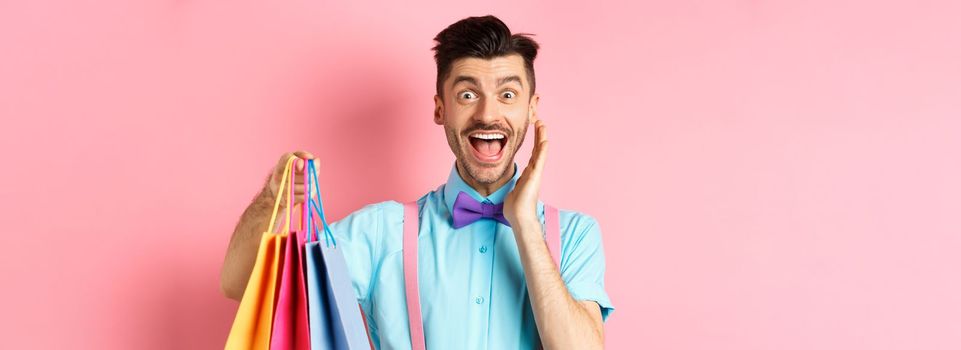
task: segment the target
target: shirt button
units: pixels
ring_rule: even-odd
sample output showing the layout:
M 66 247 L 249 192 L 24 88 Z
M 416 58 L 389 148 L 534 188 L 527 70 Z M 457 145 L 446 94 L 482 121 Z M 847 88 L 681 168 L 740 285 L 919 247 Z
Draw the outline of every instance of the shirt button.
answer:
M 484 298 L 482 297 L 476 297 L 475 299 L 475 303 L 478 304 L 482 304 L 484 302 Z
M 483 254 L 484 253 L 486 253 L 487 249 L 487 247 L 485 246 L 481 246 L 483 247 L 479 248 L 479 252 Z

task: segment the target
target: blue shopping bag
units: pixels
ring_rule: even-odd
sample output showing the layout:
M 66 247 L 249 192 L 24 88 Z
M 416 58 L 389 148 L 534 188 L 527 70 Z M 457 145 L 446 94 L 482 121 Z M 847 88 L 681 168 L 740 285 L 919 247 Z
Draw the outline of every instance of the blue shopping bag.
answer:
M 311 349 L 355 350 L 360 349 L 370 349 L 371 345 L 361 311 L 354 293 L 349 272 L 343 252 L 337 245 L 324 214 L 314 162 L 310 160 L 308 173 L 317 192 L 316 201 L 309 193 L 305 194 L 310 208 L 309 233 L 313 233 L 305 245 L 307 272 L 308 309 Z M 319 240 L 318 227 L 314 224 L 315 212 L 321 221 L 323 230 L 323 240 Z

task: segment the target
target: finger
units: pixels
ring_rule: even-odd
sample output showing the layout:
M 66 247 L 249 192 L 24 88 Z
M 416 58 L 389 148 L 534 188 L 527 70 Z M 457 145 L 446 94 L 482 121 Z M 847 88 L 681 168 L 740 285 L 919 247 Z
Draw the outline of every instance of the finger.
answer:
M 285 152 L 280 158 L 277 163 L 277 167 L 283 169 L 283 166 L 285 166 L 287 162 L 293 154 L 294 153 L 289 152 Z
M 286 167 L 287 163 L 293 155 L 293 153 L 289 152 L 283 154 L 273 169 L 272 175 L 272 179 L 279 183 L 280 179 L 283 175 L 284 171 Z
M 535 139 L 537 143 L 536 147 L 537 151 L 535 159 L 535 167 L 538 169 L 542 169 L 545 163 L 546 159 L 548 145 L 547 132 L 547 126 L 543 122 L 539 120 L 539 126 L 536 131 L 538 136 Z
M 314 155 L 306 151 L 297 151 L 292 154 L 302 159 L 306 160 L 315 159 Z
M 546 125 L 539 119 L 535 124 L 535 145 L 530 158 L 528 166 L 538 168 L 543 165 L 543 161 L 546 150 Z
M 277 179 L 281 177 L 286 164 L 286 159 L 289 159 L 289 156 L 285 154 L 279 162 L 274 166 L 271 175 L 272 173 L 272 179 Z
M 529 159 L 527 168 L 529 168 L 535 164 L 535 160 L 539 151 L 540 135 L 538 131 L 540 127 L 540 122 L 539 120 L 533 123 L 535 128 L 534 133 L 534 146 L 531 155 Z
M 286 152 L 288 153 L 284 153 L 278 161 L 276 166 L 275 167 L 276 170 L 282 173 L 288 162 L 293 157 L 298 157 L 295 152 Z

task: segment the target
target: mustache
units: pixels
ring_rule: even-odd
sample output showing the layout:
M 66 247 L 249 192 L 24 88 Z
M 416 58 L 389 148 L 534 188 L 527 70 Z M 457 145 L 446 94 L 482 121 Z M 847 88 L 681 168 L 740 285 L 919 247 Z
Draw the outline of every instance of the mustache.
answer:
M 466 136 L 476 131 L 501 131 L 508 135 L 512 135 L 513 134 L 511 129 L 496 124 L 488 125 L 484 125 L 476 124 L 471 126 L 464 130 L 463 135 Z

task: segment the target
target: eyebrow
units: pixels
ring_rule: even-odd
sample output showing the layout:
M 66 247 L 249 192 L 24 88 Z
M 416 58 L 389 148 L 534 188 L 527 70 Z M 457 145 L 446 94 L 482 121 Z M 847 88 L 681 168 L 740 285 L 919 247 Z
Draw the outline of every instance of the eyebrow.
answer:
M 468 76 L 457 76 L 454 80 L 452 84 L 452 86 L 456 86 L 457 84 L 461 82 L 465 82 L 469 83 L 473 85 L 479 85 L 476 79 L 472 77 Z
M 519 76 L 515 75 L 508 76 L 498 79 L 497 87 L 503 85 L 509 82 L 516 82 L 522 86 L 523 86 L 522 80 Z M 479 85 L 477 81 L 474 77 L 468 76 L 458 76 L 453 80 L 452 86 L 454 86 L 461 82 L 466 82 L 475 85 Z
M 498 82 L 498 86 L 503 85 L 509 82 L 516 82 L 520 85 L 523 86 L 522 81 L 520 77 L 516 75 L 511 75 L 513 76 L 504 77 L 499 79 Z

